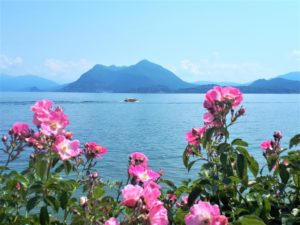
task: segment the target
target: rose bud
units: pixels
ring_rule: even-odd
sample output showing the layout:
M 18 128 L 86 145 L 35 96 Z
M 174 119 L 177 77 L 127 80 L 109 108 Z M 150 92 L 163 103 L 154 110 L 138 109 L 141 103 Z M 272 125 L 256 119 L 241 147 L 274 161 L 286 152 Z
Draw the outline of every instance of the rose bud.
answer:
M 4 134 L 2 137 L 2 142 L 6 142 L 7 140 L 7 138 Z
M 98 176 L 98 173 L 96 171 L 92 173 L 94 174 L 92 176 L 95 180 Z
M 246 111 L 245 108 L 241 107 L 238 112 L 239 117 L 240 116 L 244 115 Z
M 21 190 L 21 183 L 19 182 L 17 182 L 15 186 L 17 190 Z
M 65 132 L 65 137 L 68 139 L 72 139 L 73 135 L 73 133 L 68 131 Z
M 80 205 L 83 206 L 87 203 L 87 199 L 88 200 L 86 196 L 82 196 L 81 198 L 80 196 Z
M 282 132 L 280 131 L 275 131 L 273 135 L 274 138 L 280 140 L 282 137 Z

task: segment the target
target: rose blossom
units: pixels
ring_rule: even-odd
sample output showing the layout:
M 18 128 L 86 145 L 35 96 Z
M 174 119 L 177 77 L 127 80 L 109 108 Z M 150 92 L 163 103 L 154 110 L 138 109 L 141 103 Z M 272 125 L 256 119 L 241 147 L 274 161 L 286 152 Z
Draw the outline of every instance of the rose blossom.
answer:
M 116 219 L 118 218 L 112 217 L 103 224 L 105 225 L 120 225 L 119 221 Z
M 217 205 L 212 205 L 208 202 L 200 201 L 198 203 L 193 205 L 190 209 L 190 211 L 185 217 L 185 221 L 186 225 L 197 225 L 201 224 L 214 225 L 227 225 L 228 221 L 226 217 L 220 214 L 219 206 Z
M 156 201 L 156 202 L 150 210 L 148 216 L 149 216 L 150 224 L 151 225 L 168 225 L 168 216 L 167 211 L 164 207 L 162 202 L 160 201 Z
M 13 125 L 12 130 L 13 134 L 22 138 L 26 138 L 30 136 L 30 132 L 29 125 L 26 123 L 17 122 Z
M 192 131 L 187 132 L 186 135 L 186 139 L 190 145 L 194 145 L 196 146 L 200 144 L 201 139 L 203 136 L 206 130 L 206 127 L 201 127 L 203 128 L 193 128 Z
M 161 194 L 160 190 L 160 186 L 156 183 L 152 181 L 151 181 L 144 183 L 144 188 L 143 192 L 144 200 L 148 209 L 152 208 L 152 207 L 160 196 Z
M 34 113 L 33 123 L 36 125 L 40 126 L 45 119 L 47 119 L 49 112 L 54 103 L 53 101 L 45 100 L 46 99 L 38 101 L 31 107 L 31 109 Z
M 243 99 L 242 93 L 241 93 L 239 89 L 232 87 L 228 86 L 223 88 L 219 86 L 215 86 L 214 88 L 210 90 L 206 93 L 205 98 L 203 105 L 206 109 L 215 111 L 218 108 L 215 108 L 216 104 L 216 102 L 220 102 L 223 101 L 228 100 L 232 101 L 232 105 L 233 107 L 237 107 L 241 102 Z
M 84 149 L 87 156 L 90 157 L 94 157 L 101 158 L 102 153 L 103 154 L 106 154 L 107 153 L 107 149 L 98 144 L 97 144 L 94 142 L 89 142 L 91 143 L 86 143 L 85 145 L 85 149 Z
M 137 165 L 141 165 L 145 168 L 147 168 L 148 159 L 147 156 L 142 153 L 138 152 L 134 152 L 130 154 L 130 164 L 135 166 Z
M 55 135 L 59 135 L 64 133 L 64 129 L 69 123 L 68 117 L 61 111 L 50 111 L 47 115 L 45 119 L 41 124 L 41 132 L 46 135 L 48 136 Z
M 143 188 L 140 186 L 139 185 L 135 185 L 129 184 L 130 185 L 126 185 L 122 190 L 122 194 L 124 199 L 125 200 L 121 201 L 121 205 L 124 205 L 130 207 L 135 207 L 136 204 L 138 200 L 139 200 L 143 193 Z
M 242 94 L 239 89 L 229 86 L 227 87 L 222 88 L 222 95 L 223 99 L 225 99 L 232 100 L 233 102 L 233 107 L 236 107 L 242 102 L 243 98 Z
M 77 140 L 71 141 L 65 138 L 65 136 L 60 135 L 56 137 L 53 150 L 59 154 L 61 160 L 67 160 L 74 157 L 78 156 L 81 152 L 80 147 L 80 142 Z
M 150 169 L 145 168 L 141 165 L 135 166 L 131 165 L 129 168 L 129 174 L 137 178 L 138 181 L 144 182 L 152 180 L 154 180 L 160 177 L 160 174 Z
M 271 140 L 267 140 L 263 142 L 262 142 L 260 146 L 264 151 L 271 150 L 273 150 L 273 144 L 272 146 L 273 141 Z

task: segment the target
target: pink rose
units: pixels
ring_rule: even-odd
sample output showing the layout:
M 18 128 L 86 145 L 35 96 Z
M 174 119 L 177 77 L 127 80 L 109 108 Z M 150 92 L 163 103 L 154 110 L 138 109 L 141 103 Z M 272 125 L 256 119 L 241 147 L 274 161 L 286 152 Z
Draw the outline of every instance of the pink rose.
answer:
M 225 99 L 232 100 L 233 102 L 233 107 L 236 107 L 242 102 L 243 98 L 242 94 L 239 89 L 229 86 L 227 87 L 222 88 L 222 95 L 223 99 Z
M 138 181 L 145 182 L 152 180 L 155 180 L 160 177 L 160 174 L 150 169 L 145 168 L 141 165 L 135 166 L 131 165 L 129 168 L 129 174 L 137 178 Z
M 220 225 L 227 225 L 228 221 L 226 217 L 221 215 L 220 214 L 219 206 L 217 205 L 212 205 L 208 202 L 199 201 L 198 203 L 193 205 L 190 209 L 190 211 L 185 217 L 185 221 L 186 225 L 197 225 L 201 224 Z
M 124 205 L 128 207 L 135 207 L 137 202 L 141 197 L 143 194 L 143 189 L 141 186 L 137 185 L 133 185 L 129 184 L 130 185 L 127 185 L 123 188 L 122 193 L 124 199 L 125 200 L 121 201 L 121 205 Z
M 116 219 L 118 218 L 112 217 L 103 224 L 105 225 L 120 225 L 119 221 Z
M 168 225 L 168 218 L 167 211 L 164 207 L 162 202 L 160 201 L 156 201 L 156 202 L 151 209 L 150 208 L 149 215 L 150 225 Z
M 107 149 L 98 144 L 97 144 L 94 142 L 89 142 L 91 143 L 86 143 L 85 145 L 85 149 L 84 149 L 87 156 L 89 157 L 93 157 L 102 158 L 101 156 L 102 154 L 106 154 L 107 153 Z
M 267 140 L 263 142 L 262 142 L 260 146 L 262 150 L 263 149 L 265 151 L 269 150 L 273 150 L 273 146 L 272 145 L 273 141 L 271 140 Z
M 41 123 L 41 132 L 46 135 L 48 136 L 55 135 L 59 135 L 64 133 L 64 129 L 69 123 L 68 117 L 61 111 L 50 111 L 48 112 L 50 113 L 46 114 Z
M 130 164 L 135 166 L 137 165 L 141 165 L 145 168 L 147 168 L 148 159 L 147 156 L 142 153 L 138 152 L 133 152 L 130 156 Z
M 13 134 L 22 138 L 26 138 L 30 136 L 30 132 L 29 125 L 27 123 L 23 123 L 17 122 L 13 125 L 12 130 Z
M 160 189 L 159 191 L 160 187 L 156 182 L 150 181 L 144 184 L 144 186 L 143 197 L 144 195 L 144 200 L 148 209 L 152 208 L 152 207 L 160 196 L 161 194 Z
M 53 150 L 59 154 L 61 160 L 67 160 L 71 158 L 75 157 L 81 154 L 80 146 L 80 142 L 77 140 L 71 141 L 65 138 L 65 136 L 60 135 L 56 137 Z
M 202 127 L 204 128 L 193 128 L 192 131 L 186 133 L 186 139 L 190 145 L 193 145 L 198 146 L 200 143 L 201 139 L 203 136 L 206 130 L 206 127 Z

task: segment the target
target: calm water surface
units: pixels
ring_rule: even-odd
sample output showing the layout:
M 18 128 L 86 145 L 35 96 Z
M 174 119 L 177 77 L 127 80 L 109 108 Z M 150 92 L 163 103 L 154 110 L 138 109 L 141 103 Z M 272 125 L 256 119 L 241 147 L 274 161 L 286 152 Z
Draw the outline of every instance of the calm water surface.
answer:
M 33 117 L 29 107 L 37 100 L 44 99 L 50 99 L 63 107 L 70 120 L 69 130 L 73 131 L 75 137 L 83 143 L 90 141 L 94 141 L 108 148 L 108 154 L 97 164 L 97 168 L 106 180 L 123 179 L 126 175 L 126 170 L 129 154 L 134 151 L 144 152 L 150 158 L 150 166 L 156 170 L 162 169 L 165 173 L 165 178 L 176 180 L 190 176 L 196 173 L 188 174 L 182 164 L 181 156 L 186 145 L 185 133 L 193 127 L 202 127 L 202 116 L 204 112 L 202 105 L 204 94 L 114 94 L 92 93 L 19 93 L 0 93 L 0 134 L 4 134 L 16 121 L 31 123 Z M 300 95 L 250 94 L 245 94 L 243 104 L 247 111 L 246 116 L 242 117 L 235 126 L 231 128 L 231 138 L 241 137 L 250 143 L 249 150 L 262 165 L 263 159 L 259 145 L 263 140 L 271 138 L 274 130 L 280 130 L 284 133 L 283 144 L 287 144 L 291 136 L 300 132 Z M 19 170 L 27 163 L 28 153 L 24 153 L 21 158 L 13 166 Z M 124 103 L 123 100 L 128 97 L 134 97 L 140 100 L 136 103 Z M 4 159 L 2 154 L 0 158 Z

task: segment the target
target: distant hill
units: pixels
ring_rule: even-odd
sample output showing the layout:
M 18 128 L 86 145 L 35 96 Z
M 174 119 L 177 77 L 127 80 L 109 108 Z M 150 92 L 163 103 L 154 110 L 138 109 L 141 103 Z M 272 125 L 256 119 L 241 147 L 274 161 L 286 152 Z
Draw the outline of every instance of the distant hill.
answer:
M 250 84 L 248 83 L 244 83 L 246 84 L 234 82 L 224 82 L 208 81 L 196 81 L 198 82 L 194 82 L 194 84 L 199 85 L 206 85 L 213 84 L 221 86 L 244 86 Z
M 296 72 L 292 72 L 282 75 L 281 75 L 276 78 L 281 78 L 291 80 L 300 81 L 300 72 L 298 71 Z
M 272 78 L 274 79 L 264 80 L 266 79 L 261 79 L 254 81 L 251 85 L 242 87 L 238 87 L 240 88 L 242 92 L 249 93 L 300 93 L 300 81 L 291 80 L 280 78 Z
M 142 60 L 136 64 L 128 67 L 124 66 L 121 67 L 113 66 L 96 65 L 91 69 L 85 73 L 76 81 L 66 86 L 62 89 L 63 91 L 82 92 L 153 92 L 172 92 L 175 90 L 185 88 L 193 87 L 196 85 L 185 82 L 176 76 L 175 74 L 159 65 L 158 65 L 147 60 Z
M 18 77 L 2 74 L 0 74 L 0 91 L 40 91 L 51 90 L 59 87 L 59 85 L 55 82 L 38 76 L 30 75 L 18 76 Z
M 300 81 L 296 81 L 280 78 L 275 78 L 268 80 L 264 79 L 260 79 L 253 82 L 249 85 L 245 86 L 235 86 L 238 88 L 244 93 L 300 93 Z M 200 85 L 196 87 L 184 89 L 177 90 L 177 92 L 182 93 L 205 93 L 214 86 L 216 85 L 214 84 L 210 84 L 208 85 Z

